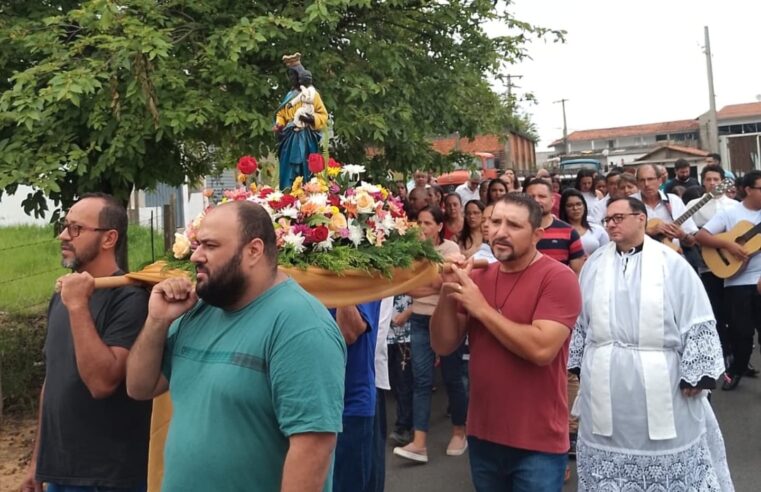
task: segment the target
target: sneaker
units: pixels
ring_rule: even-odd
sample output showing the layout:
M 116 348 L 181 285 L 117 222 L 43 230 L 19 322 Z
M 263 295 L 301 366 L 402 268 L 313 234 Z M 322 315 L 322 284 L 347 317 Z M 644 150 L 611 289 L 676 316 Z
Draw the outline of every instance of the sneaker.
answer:
M 412 441 L 412 436 L 410 430 L 400 429 L 393 432 L 389 435 L 389 440 L 398 446 L 405 446 Z
M 569 457 L 573 459 L 575 459 L 576 455 L 576 451 L 577 433 L 570 433 L 569 435 L 570 447 L 568 453 Z
M 446 454 L 449 456 L 460 456 L 464 454 L 468 448 L 468 444 L 467 439 L 463 436 L 452 436 L 446 450 Z
M 735 389 L 738 385 L 741 378 L 741 375 L 730 375 L 729 373 L 725 373 L 723 377 L 724 379 L 722 386 L 722 390 L 726 391 L 730 391 Z
M 748 367 L 743 375 L 744 377 L 757 378 L 759 375 L 759 370 L 755 368 L 752 364 L 748 363 Z
M 407 446 L 401 447 L 395 447 L 393 450 L 393 454 L 402 458 L 421 463 L 427 463 L 428 461 L 427 450 L 425 449 L 414 448 L 412 444 L 408 444 Z

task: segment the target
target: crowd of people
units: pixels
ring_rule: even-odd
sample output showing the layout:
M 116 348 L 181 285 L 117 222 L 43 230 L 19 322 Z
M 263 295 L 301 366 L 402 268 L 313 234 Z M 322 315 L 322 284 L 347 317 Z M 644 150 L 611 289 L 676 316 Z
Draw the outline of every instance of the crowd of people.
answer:
M 722 234 L 743 221 L 761 224 L 761 171 L 747 172 L 730 193 L 720 195 L 686 218 L 684 214 L 728 176 L 713 154 L 697 179 L 690 177 L 690 163 L 677 161 L 673 180 L 662 167 L 648 164 L 600 175 L 583 169 L 568 189 L 545 169 L 520 181 L 512 169 L 487 183 L 476 172 L 452 193 L 446 193 L 426 172 L 416 171 L 411 189 L 399 182 L 396 191 L 422 234 L 454 267 L 431 284 L 398 296 L 329 311 L 291 279 L 278 272 L 274 229 L 267 212 L 251 202 L 234 202 L 217 207 L 205 216 L 191 260 L 198 271 L 196 286 L 183 277 L 164 281 L 148 292 L 135 286 L 94 291 L 94 278 L 123 274 L 115 261 L 126 237 L 126 212 L 111 196 L 100 194 L 83 196 L 68 212 L 59 237 L 63 264 L 73 272 L 61 278 L 48 310 L 45 383 L 41 391 L 39 429 L 29 473 L 21 490 L 73 491 L 146 491 L 151 399 L 169 391 L 174 411 L 165 445 L 162 491 L 221 490 L 375 492 L 384 490 L 386 445 L 392 443 L 394 459 L 426 464 L 436 367 L 441 370 L 452 431 L 445 453 L 456 461 L 468 452 L 473 487 L 478 491 L 560 491 L 568 477 L 568 456 L 577 460 L 579 491 L 733 490 L 720 429 L 709 403 L 711 389 L 735 390 L 742 378 L 759 375 L 750 363 L 756 331 L 761 335 L 761 260 Z M 702 262 L 699 248 L 719 248 L 746 265 L 739 274 L 723 281 Z M 385 429 L 388 391 L 394 395 L 393 429 Z

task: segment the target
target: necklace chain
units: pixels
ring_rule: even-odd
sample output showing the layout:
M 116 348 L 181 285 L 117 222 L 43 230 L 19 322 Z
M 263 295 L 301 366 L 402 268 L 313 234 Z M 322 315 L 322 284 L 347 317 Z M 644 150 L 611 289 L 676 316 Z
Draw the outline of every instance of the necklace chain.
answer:
M 537 250 L 528 265 L 521 271 L 516 280 L 508 292 L 502 303 L 498 307 L 497 300 L 497 289 L 500 275 L 500 270 L 498 267 L 496 270 L 494 292 L 494 305 L 497 311 L 501 316 L 502 310 L 505 305 L 509 299 L 513 291 L 520 281 L 523 275 L 533 263 L 540 252 Z

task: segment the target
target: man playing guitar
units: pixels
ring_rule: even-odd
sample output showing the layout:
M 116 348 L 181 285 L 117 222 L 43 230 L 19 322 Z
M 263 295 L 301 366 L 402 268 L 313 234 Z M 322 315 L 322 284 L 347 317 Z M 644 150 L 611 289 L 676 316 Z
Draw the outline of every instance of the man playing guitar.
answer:
M 655 165 L 649 164 L 643 164 L 637 170 L 637 180 L 640 192 L 632 196 L 645 204 L 649 218 L 658 218 L 662 222 L 654 227 L 648 227 L 647 234 L 652 236 L 661 235 L 678 240 L 681 246 L 691 246 L 695 244 L 693 234 L 697 232 L 697 228 L 691 218 L 684 222 L 681 227 L 673 223 L 674 219 L 682 215 L 687 208 L 677 195 L 662 193 L 659 189 L 660 183 Z
M 745 198 L 738 206 L 718 211 L 714 217 L 707 222 L 695 238 L 703 247 L 721 248 L 739 260 L 747 262 L 746 267 L 733 277 L 725 279 L 724 286 L 725 311 L 729 317 L 729 336 L 734 358 L 726 374 L 722 389 L 733 390 L 746 373 L 752 352 L 754 332 L 758 331 L 761 336 L 761 295 L 756 288 L 761 274 L 761 255 L 749 256 L 742 244 L 714 236 L 731 229 L 741 221 L 747 221 L 755 225 L 761 224 L 761 171 L 751 171 L 742 178 L 742 187 L 745 193 Z

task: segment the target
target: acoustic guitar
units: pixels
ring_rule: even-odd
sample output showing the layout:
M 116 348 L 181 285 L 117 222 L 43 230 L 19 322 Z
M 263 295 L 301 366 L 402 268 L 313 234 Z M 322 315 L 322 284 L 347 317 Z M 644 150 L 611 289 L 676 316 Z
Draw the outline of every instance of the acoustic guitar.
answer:
M 718 249 L 702 246 L 702 256 L 707 266 L 717 277 L 725 279 L 733 276 L 739 273 L 745 267 L 745 262 L 740 260 L 723 248 Z M 761 223 L 755 225 L 748 221 L 743 220 L 738 222 L 732 229 L 726 232 L 715 235 L 716 238 L 720 238 L 740 244 L 748 256 L 755 254 L 761 250 Z
M 705 193 L 701 199 L 689 208 L 672 222 L 679 226 L 689 219 L 711 200 L 719 197 L 729 190 L 734 187 L 734 180 L 727 178 L 720 183 L 710 192 Z M 654 239 L 661 242 L 666 245 L 675 250 L 681 252 L 679 247 L 673 241 L 673 240 L 664 234 L 648 234 Z M 648 219 L 646 231 L 652 230 L 665 222 L 658 218 Z

